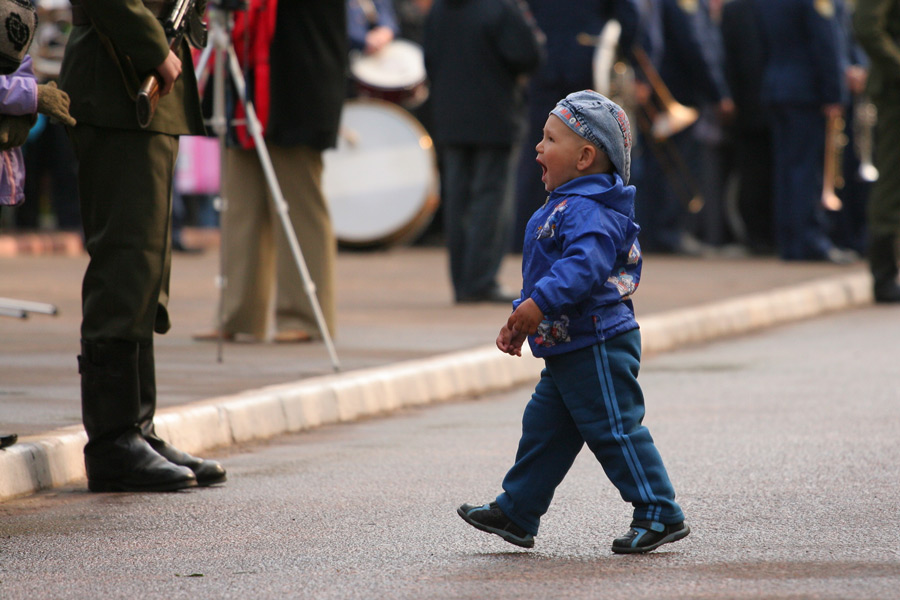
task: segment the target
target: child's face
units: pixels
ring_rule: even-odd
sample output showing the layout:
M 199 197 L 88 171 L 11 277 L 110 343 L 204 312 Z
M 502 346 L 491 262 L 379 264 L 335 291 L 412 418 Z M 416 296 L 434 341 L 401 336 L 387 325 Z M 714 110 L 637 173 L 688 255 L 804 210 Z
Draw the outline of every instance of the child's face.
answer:
M 577 165 L 582 147 L 588 142 L 573 131 L 557 116 L 551 114 L 548 118 L 543 129 L 543 138 L 536 146 L 537 155 L 536 159 L 542 169 L 542 180 L 548 193 L 561 185 L 583 174 L 578 170 Z

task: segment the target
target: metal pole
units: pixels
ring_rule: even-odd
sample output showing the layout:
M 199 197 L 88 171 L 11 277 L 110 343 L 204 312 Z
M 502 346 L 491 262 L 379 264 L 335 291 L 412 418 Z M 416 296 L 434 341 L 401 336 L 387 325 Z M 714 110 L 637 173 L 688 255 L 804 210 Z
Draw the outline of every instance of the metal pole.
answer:
M 234 48 L 229 44 L 228 55 L 230 73 L 247 116 L 247 128 L 253 139 L 262 166 L 275 208 L 281 220 L 284 231 L 297 267 L 301 275 L 305 289 L 314 312 L 319 329 L 332 361 L 334 370 L 339 372 L 340 364 L 319 303 L 315 291 L 315 287 L 308 270 L 295 232 L 288 216 L 289 210 L 276 176 L 267 147 L 262 135 L 262 129 L 251 100 L 246 95 L 246 86 Z
M 225 171 L 227 120 L 225 114 L 225 75 L 226 61 L 241 103 L 245 109 L 248 131 L 254 139 L 256 149 L 276 211 L 279 216 L 295 262 L 302 279 L 304 288 L 314 312 L 318 327 L 331 359 L 334 370 L 339 372 L 340 364 L 319 303 L 315 293 L 315 289 L 294 230 L 288 217 L 288 206 L 281 191 L 252 101 L 246 97 L 246 84 L 229 35 L 230 12 L 210 5 L 210 37 L 212 44 L 205 49 L 198 63 L 198 73 L 204 72 L 211 50 L 216 50 L 213 78 L 213 115 L 210 125 L 219 138 L 220 160 L 220 178 L 219 213 L 223 213 L 228 207 L 228 200 L 223 191 L 221 181 Z M 220 292 L 218 319 L 218 361 L 222 362 L 223 346 L 224 294 L 228 284 L 224 269 L 225 261 L 223 236 L 220 245 L 220 274 L 217 281 Z

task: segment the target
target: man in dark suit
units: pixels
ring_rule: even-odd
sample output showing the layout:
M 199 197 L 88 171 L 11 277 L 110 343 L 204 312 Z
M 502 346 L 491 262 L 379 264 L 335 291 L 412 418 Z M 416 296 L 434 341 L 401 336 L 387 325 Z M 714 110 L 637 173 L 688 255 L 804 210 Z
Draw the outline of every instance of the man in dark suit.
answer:
M 746 243 L 751 252 L 767 254 L 774 250 L 772 194 L 771 137 L 766 113 L 761 104 L 761 86 L 765 63 L 765 52 L 760 35 L 760 17 L 756 8 L 756 0 L 733 0 L 724 5 L 721 26 L 725 52 L 725 76 L 735 104 L 735 113 L 731 128 L 735 149 L 735 162 L 739 177 L 738 208 L 743 223 Z
M 838 24 L 833 0 L 781 0 L 777 2 L 758 2 L 767 57 L 762 90 L 762 101 L 769 115 L 773 148 L 775 232 L 778 255 L 784 260 L 819 260 L 845 264 L 856 260 L 856 254 L 838 249 L 827 236 L 823 201 L 826 122 L 841 115 L 846 93 L 841 66 Z
M 718 57 L 718 46 L 707 0 L 647 0 L 641 4 L 643 21 L 639 42 L 674 99 L 682 105 L 697 108 L 704 106 L 713 107 L 716 114 L 724 119 L 732 110 L 733 106 Z M 686 206 L 696 212 L 697 206 L 691 206 L 694 195 L 700 192 L 698 185 L 702 180 L 703 167 L 695 123 L 668 137 L 664 145 L 659 144 L 648 131 L 651 114 L 637 117 L 639 135 L 635 153 L 633 175 L 637 192 L 635 207 L 637 220 L 642 228 L 641 243 L 643 251 L 682 254 L 696 254 L 701 249 L 689 233 Z M 639 96 L 649 96 L 649 91 L 639 92 Z
M 542 53 L 537 33 L 523 10 L 512 0 L 436 0 L 426 21 L 424 44 L 426 70 L 431 81 L 433 136 L 441 151 L 443 219 L 455 300 L 462 303 L 479 302 L 511 303 L 518 296 L 501 289 L 496 279 L 504 254 L 508 250 L 511 214 L 506 192 L 508 168 L 515 131 L 516 92 L 520 77 L 534 71 L 539 66 Z
M 165 4 L 142 4 L 140 0 L 85 0 L 73 6 L 73 26 L 61 68 L 60 85 L 71 97 L 70 111 L 79 123 L 69 131 L 79 163 L 78 181 L 86 248 L 90 257 L 82 288 L 81 354 L 78 359 L 81 378 L 82 414 L 88 442 L 83 452 L 90 491 L 164 491 L 225 481 L 225 471 L 218 463 L 190 456 L 159 439 L 153 428 L 156 398 L 153 333 L 164 333 L 171 327 L 167 307 L 171 252 L 171 195 L 179 135 L 204 134 L 196 81 L 186 41 L 171 51 L 160 21 Z M 161 97 L 156 113 L 145 130 L 138 126 L 134 98 L 139 82 L 152 74 L 160 81 Z

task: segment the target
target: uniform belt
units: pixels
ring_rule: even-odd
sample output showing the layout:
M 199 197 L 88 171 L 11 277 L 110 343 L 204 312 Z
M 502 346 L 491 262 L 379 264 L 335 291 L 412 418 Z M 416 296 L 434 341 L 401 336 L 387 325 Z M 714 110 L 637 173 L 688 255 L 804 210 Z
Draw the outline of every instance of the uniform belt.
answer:
M 165 15 L 167 10 L 171 8 L 173 2 L 169 0 L 142 0 L 144 5 L 155 17 L 159 18 Z M 87 12 L 81 4 L 73 2 L 71 6 L 72 21 L 72 25 L 77 26 L 91 25 L 91 20 Z

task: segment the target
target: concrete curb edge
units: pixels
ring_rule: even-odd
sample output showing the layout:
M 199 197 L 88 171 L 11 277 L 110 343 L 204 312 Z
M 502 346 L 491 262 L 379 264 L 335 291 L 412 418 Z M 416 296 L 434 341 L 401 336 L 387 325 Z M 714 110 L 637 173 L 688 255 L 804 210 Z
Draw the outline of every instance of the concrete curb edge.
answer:
M 523 350 L 523 358 L 507 357 L 492 345 L 483 347 L 379 367 L 313 378 L 205 400 L 160 411 L 155 420 L 157 431 L 165 439 L 190 453 L 279 435 L 390 412 L 408 406 L 434 403 L 457 397 L 481 395 L 509 388 L 537 378 L 543 363 Z M 687 309 L 640 318 L 644 354 L 658 353 L 871 303 L 871 278 L 867 273 L 819 280 Z M 82 451 L 87 438 L 81 426 L 71 426 L 26 439 L 0 452 L 0 501 L 81 480 L 85 477 Z

